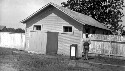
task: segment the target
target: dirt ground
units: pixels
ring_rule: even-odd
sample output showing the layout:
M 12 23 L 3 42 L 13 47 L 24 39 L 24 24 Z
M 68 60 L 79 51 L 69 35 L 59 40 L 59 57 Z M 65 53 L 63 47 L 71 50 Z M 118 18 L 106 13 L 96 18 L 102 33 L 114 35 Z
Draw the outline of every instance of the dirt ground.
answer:
M 99 56 L 89 57 L 89 60 L 77 59 L 79 60 L 71 60 L 69 57 L 60 55 L 48 55 L 36 54 L 28 53 L 25 51 L 20 51 L 15 49 L 5 48 L 0 48 L 0 71 L 125 71 L 125 59 L 123 60 L 114 58 L 104 57 Z

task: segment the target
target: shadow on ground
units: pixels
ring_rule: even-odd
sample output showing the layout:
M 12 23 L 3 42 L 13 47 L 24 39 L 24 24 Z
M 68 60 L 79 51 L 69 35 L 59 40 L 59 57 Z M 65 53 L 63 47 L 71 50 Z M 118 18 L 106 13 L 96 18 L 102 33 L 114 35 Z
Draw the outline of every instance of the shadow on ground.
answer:
M 20 51 L 15 49 L 4 48 L 0 48 L 0 71 L 125 71 L 125 60 L 115 59 L 116 58 L 100 57 L 89 57 L 91 58 L 87 61 L 81 59 L 75 60 L 70 60 L 70 58 L 66 56 L 58 55 L 48 55 L 36 54 L 28 53 L 24 51 Z

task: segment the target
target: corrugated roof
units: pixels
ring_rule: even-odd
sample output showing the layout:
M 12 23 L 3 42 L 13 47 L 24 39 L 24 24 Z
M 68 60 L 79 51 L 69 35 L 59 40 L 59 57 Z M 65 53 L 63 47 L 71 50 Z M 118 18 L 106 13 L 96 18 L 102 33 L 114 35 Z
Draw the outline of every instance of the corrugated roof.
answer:
M 1 26 L 0 24 L 0 30 L 2 30 L 7 26 Z
M 86 24 L 89 25 L 100 28 L 108 30 L 111 30 L 109 29 L 101 23 L 100 23 L 91 17 L 77 12 L 71 10 L 60 6 L 56 4 L 49 2 L 51 3 L 49 3 L 34 13 L 25 19 L 20 22 L 24 23 L 30 19 L 31 18 L 42 10 L 51 5 L 58 9 L 59 10 L 66 14 L 70 17 L 82 24 Z

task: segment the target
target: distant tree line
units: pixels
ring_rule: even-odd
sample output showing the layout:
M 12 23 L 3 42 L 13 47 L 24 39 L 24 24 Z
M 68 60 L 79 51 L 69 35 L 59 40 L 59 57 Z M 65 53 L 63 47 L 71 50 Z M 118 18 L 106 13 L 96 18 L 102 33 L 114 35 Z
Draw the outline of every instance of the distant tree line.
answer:
M 6 32 L 19 33 L 25 33 L 25 30 L 21 28 L 13 29 L 15 28 L 4 28 L 4 29 L 0 31 L 2 32 Z

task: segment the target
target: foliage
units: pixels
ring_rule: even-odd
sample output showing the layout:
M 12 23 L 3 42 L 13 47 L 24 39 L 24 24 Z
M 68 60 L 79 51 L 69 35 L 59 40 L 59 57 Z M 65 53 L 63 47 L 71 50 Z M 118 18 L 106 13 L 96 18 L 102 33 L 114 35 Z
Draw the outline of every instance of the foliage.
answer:
M 20 28 L 15 29 L 13 28 L 5 28 L 0 32 L 6 32 L 19 33 L 25 33 L 25 30 Z
M 14 30 L 16 31 L 14 32 L 19 33 L 25 33 L 25 30 L 24 30 L 20 28 Z
M 101 23 L 103 23 L 105 25 L 114 32 L 118 31 L 119 29 L 122 30 L 123 30 L 124 26 L 118 23 L 123 21 L 120 19 L 124 16 L 123 12 L 120 10 L 123 10 L 124 4 L 123 6 L 124 0 L 68 0 L 67 2 L 63 2 L 61 3 L 63 7 L 66 7 L 74 11 L 90 16 Z

